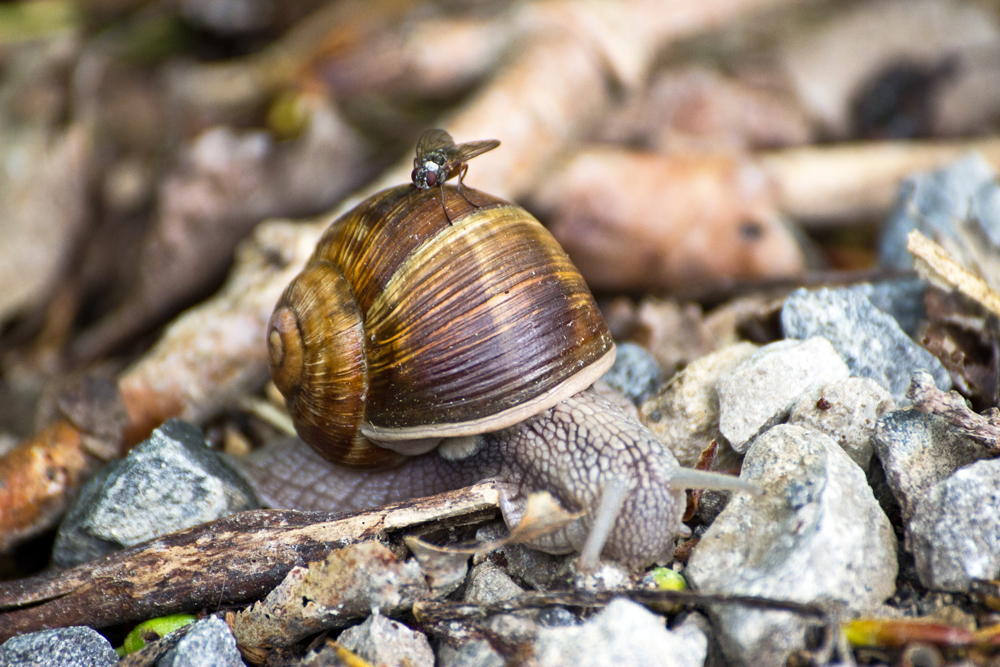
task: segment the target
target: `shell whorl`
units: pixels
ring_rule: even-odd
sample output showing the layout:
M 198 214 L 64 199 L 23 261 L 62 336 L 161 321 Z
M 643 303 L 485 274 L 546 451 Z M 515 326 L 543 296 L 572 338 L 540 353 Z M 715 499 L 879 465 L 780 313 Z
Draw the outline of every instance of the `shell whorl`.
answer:
M 363 323 L 348 283 L 337 267 L 328 262 L 313 262 L 285 290 L 271 318 L 267 339 L 272 378 L 283 395 L 300 437 L 324 456 L 346 467 L 374 468 L 391 466 L 401 460 L 400 454 L 380 448 L 375 448 L 362 437 L 359 429 L 364 416 L 368 382 L 365 356 Z
M 502 429 L 541 411 L 593 383 L 613 362 L 615 345 L 588 289 L 562 249 L 538 221 L 520 207 L 469 188 L 462 189 L 471 204 L 451 186 L 421 192 L 402 185 L 374 195 L 336 221 L 323 236 L 308 266 L 286 291 L 275 312 L 268 335 L 275 383 L 286 397 L 301 437 L 336 462 L 365 440 L 350 429 L 383 443 L 467 435 Z M 332 408 L 346 412 L 337 418 L 306 413 Z M 367 465 L 359 452 L 349 465 Z M 377 467 L 394 462 L 382 454 Z

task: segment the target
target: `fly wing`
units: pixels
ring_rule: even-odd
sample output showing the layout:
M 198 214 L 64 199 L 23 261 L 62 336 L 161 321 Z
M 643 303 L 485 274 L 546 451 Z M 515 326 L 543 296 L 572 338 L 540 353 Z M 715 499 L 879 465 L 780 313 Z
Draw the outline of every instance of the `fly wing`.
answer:
M 484 140 L 480 141 L 476 141 L 459 144 L 457 147 L 458 151 L 456 157 L 457 161 L 462 162 L 466 162 L 472 158 L 494 149 L 500 145 L 500 141 L 496 140 Z
M 450 134 L 444 130 L 440 129 L 432 129 L 424 132 L 419 139 L 416 149 L 416 154 L 417 158 L 421 158 L 433 151 L 443 149 L 455 150 L 455 144 Z

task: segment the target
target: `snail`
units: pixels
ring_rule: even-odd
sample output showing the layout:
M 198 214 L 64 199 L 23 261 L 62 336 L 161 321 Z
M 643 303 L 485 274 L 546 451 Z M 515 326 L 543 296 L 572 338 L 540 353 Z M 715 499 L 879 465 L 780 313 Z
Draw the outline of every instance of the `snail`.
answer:
M 473 205 L 454 186 L 442 186 L 440 194 L 452 215 L 443 214 L 435 193 L 406 185 L 380 191 L 334 222 L 322 237 L 306 267 L 286 289 L 274 311 L 266 334 L 272 379 L 283 396 L 300 438 L 337 467 L 325 466 L 301 450 L 272 450 L 254 463 L 256 488 L 269 504 L 302 509 L 349 509 L 457 488 L 489 476 L 497 480 L 504 519 L 511 528 L 519 522 L 532 491 L 548 490 L 567 510 L 584 512 L 575 523 L 532 544 L 551 553 L 563 553 L 586 548 L 638 569 L 671 553 L 686 503 L 684 488 L 748 488 L 734 477 L 680 468 L 669 449 L 634 418 L 590 387 L 613 363 L 616 346 L 591 294 L 564 251 L 542 225 L 523 208 L 476 190 Z

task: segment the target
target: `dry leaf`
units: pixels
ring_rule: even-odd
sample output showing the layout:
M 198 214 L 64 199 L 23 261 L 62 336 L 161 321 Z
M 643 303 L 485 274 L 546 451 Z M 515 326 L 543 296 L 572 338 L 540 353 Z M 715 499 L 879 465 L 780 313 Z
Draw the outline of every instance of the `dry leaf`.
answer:
M 16 131 L 8 129 L 0 134 L 5 152 L 11 156 L 11 165 L 0 172 L 0 321 L 0 325 L 25 309 L 42 304 L 56 286 L 56 281 L 65 271 L 65 264 L 87 221 L 86 190 L 87 163 L 92 151 L 90 131 L 83 127 L 74 125 L 61 132 L 29 127 Z
M 719 345 L 716 337 L 710 329 L 700 306 L 693 303 L 681 303 L 648 297 L 639 303 L 634 315 L 634 320 L 629 338 L 643 347 L 651 353 L 664 373 L 664 377 L 669 377 L 692 361 L 713 351 Z
M 570 513 L 563 509 L 548 491 L 531 493 L 526 503 L 524 512 L 519 523 L 510 533 L 504 543 L 523 544 L 530 544 L 539 538 L 552 533 L 568 525 L 582 516 L 582 512 Z
M 181 153 L 176 169 L 164 177 L 159 189 L 154 220 L 144 240 L 135 285 L 120 307 L 81 335 L 74 343 L 73 355 L 85 361 L 103 356 L 127 339 L 152 327 L 219 281 L 232 260 L 234 249 L 263 218 L 304 215 L 329 207 L 364 178 L 362 143 L 328 102 L 314 97 L 306 132 L 296 140 L 276 143 L 264 131 L 237 133 L 226 127 L 212 128 L 194 139 Z
M 523 516 L 517 526 L 504 538 L 490 542 L 440 546 L 431 544 L 413 536 L 405 538 L 408 546 L 412 543 L 420 553 L 418 557 L 427 557 L 431 553 L 467 556 L 473 554 L 481 555 L 495 550 L 509 544 L 530 544 L 538 539 L 563 528 L 583 516 L 582 512 L 572 513 L 566 512 L 548 491 L 532 493 L 527 499 Z
M 404 536 L 404 542 L 417 560 L 430 588 L 432 597 L 441 597 L 455 590 L 464 583 L 468 568 L 469 551 L 452 547 L 439 547 L 414 536 Z
M 803 105 L 829 136 L 844 138 L 850 130 L 852 102 L 865 83 L 877 77 L 889 67 L 903 63 L 930 67 L 958 54 L 1000 42 L 1000 29 L 993 14 L 984 7 L 945 0 L 893 0 L 885 2 L 858 4 L 850 10 L 833 14 L 833 18 L 799 34 L 780 48 L 778 54 L 796 89 Z
M 949 372 L 956 389 L 971 401 L 977 411 L 996 406 L 1000 401 L 1000 335 L 997 330 L 996 320 L 956 292 L 943 292 L 931 287 L 926 290 L 924 300 L 927 324 L 922 334 L 922 345 L 942 362 Z
M 571 156 L 561 167 L 551 171 L 535 195 L 534 204 L 592 288 L 612 290 L 701 290 L 721 287 L 738 280 L 794 278 L 803 274 L 806 261 L 795 238 L 777 213 L 774 192 L 764 172 L 745 159 L 720 156 L 665 156 L 604 148 L 590 148 Z
M 701 66 L 661 71 L 650 84 L 627 100 L 622 109 L 610 114 L 598 138 L 618 144 L 646 147 L 663 153 L 743 152 L 755 148 L 771 148 L 803 144 L 809 139 L 810 129 L 803 113 L 788 96 L 780 96 L 772 90 L 752 86 Z

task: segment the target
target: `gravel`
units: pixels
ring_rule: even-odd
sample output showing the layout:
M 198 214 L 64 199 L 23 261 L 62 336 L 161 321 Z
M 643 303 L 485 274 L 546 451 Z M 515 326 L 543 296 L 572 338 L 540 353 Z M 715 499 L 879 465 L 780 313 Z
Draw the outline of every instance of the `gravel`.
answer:
M 685 571 L 693 588 L 706 593 L 759 596 L 779 600 L 831 604 L 858 614 L 870 610 L 894 593 L 897 569 L 895 536 L 891 525 L 868 486 L 864 472 L 832 438 L 820 432 L 793 425 L 777 425 L 756 439 L 747 454 L 740 477 L 767 491 L 762 498 L 745 493 L 736 494 L 696 545 Z M 737 605 L 721 605 L 710 608 L 722 648 L 732 665 L 782 665 L 794 651 L 809 648 L 808 635 L 816 620 L 787 612 L 763 611 Z
M 788 338 L 805 339 L 821 335 L 830 342 L 849 367 L 851 375 L 871 379 L 889 391 L 896 403 L 906 404 L 906 393 L 911 375 L 921 369 L 931 372 L 938 387 L 944 390 L 951 388 L 950 376 L 940 361 L 912 340 L 893 317 L 875 307 L 869 299 L 856 290 L 823 288 L 816 290 L 798 289 L 787 298 L 781 313 L 781 321 L 784 333 Z
M 1000 572 L 1000 514 L 996 511 L 1000 503 L 1000 460 L 994 459 L 975 463 L 960 469 L 950 476 L 934 484 L 920 500 L 915 509 L 910 524 L 910 541 L 920 581 L 929 588 L 967 593 L 973 579 L 996 579 Z
M 4 667 L 104 667 L 117 664 L 119 660 L 118 656 L 107 639 L 89 627 L 76 626 L 32 633 L 14 637 L 0 645 L 0 664 Z
M 848 368 L 828 340 L 819 336 L 804 340 L 784 340 L 764 346 L 719 379 L 717 386 L 719 401 L 719 430 L 737 452 L 746 452 L 755 436 L 787 418 L 793 403 L 804 393 L 834 380 L 845 379 L 849 376 Z
M 125 458 L 112 462 L 86 484 L 59 527 L 53 552 L 53 562 L 62 567 L 68 567 L 150 539 L 245 510 L 258 508 L 259 504 L 248 484 L 207 447 L 202 431 L 180 420 L 169 420 L 153 432 L 147 440 L 134 448 Z

